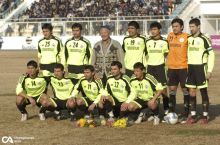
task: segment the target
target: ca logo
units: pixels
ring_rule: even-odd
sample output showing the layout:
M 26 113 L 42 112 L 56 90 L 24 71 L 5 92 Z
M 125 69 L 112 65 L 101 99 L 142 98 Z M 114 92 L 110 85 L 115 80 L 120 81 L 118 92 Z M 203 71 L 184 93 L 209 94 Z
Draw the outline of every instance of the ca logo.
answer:
M 3 136 L 2 138 L 2 142 L 5 143 L 14 143 L 12 137 L 8 136 Z

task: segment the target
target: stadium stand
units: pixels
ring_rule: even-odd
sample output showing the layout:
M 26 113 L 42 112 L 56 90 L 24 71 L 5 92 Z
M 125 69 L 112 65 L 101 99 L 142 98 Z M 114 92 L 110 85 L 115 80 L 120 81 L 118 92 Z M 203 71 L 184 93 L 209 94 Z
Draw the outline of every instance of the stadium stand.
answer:
M 66 17 L 70 18 L 75 17 L 98 17 L 111 16 L 115 16 L 118 11 L 118 16 L 130 16 L 163 15 L 168 15 L 172 13 L 176 6 L 176 4 L 178 4 L 182 1 L 178 0 L 104 0 L 49 0 L 37 0 L 39 1 L 33 2 L 35 3 L 21 15 L 21 17 L 24 15 L 30 18 L 47 18 Z

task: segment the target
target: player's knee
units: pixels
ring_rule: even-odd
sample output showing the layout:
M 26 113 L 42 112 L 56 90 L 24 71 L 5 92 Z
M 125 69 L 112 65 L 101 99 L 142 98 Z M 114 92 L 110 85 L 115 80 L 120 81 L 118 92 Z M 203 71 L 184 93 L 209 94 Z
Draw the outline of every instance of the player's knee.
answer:
M 76 104 L 79 106 L 84 105 L 84 101 L 80 98 L 79 97 L 76 101 Z
M 189 92 L 190 96 L 196 96 L 196 89 L 190 89 Z
M 67 103 L 67 107 L 70 108 L 74 108 L 76 106 L 76 102 L 73 100 L 68 100 Z
M 101 101 L 98 103 L 98 107 L 101 109 L 105 108 L 103 107 L 103 103 Z
M 170 93 L 169 91 L 170 96 L 176 96 L 176 90 L 170 90 Z
M 170 86 L 169 88 L 169 92 L 173 91 L 177 91 L 177 87 L 175 86 Z
M 25 98 L 21 96 L 18 95 L 16 98 L 16 105 L 20 105 L 24 102 Z
M 155 103 L 151 104 L 148 103 L 148 105 L 149 109 L 154 110 L 156 109 L 158 104 L 157 103 L 156 101 Z
M 187 88 L 182 88 L 182 91 L 184 96 L 189 95 L 189 90 L 188 92 Z
M 132 112 L 134 112 L 136 109 L 135 105 L 131 103 L 129 103 L 128 110 Z

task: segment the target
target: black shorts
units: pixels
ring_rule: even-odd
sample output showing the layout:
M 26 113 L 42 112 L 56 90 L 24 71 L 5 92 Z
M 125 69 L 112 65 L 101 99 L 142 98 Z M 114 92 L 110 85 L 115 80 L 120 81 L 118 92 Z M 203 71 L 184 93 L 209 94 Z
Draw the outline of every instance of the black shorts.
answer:
M 203 88 L 207 88 L 208 86 L 208 82 L 206 78 L 207 67 L 206 64 L 201 64 L 203 65 L 188 65 L 188 70 L 186 83 L 186 87 L 191 88 L 199 88 L 199 89 Z
M 41 105 L 39 101 L 39 97 L 41 96 L 35 96 L 37 97 L 32 97 L 35 101 L 37 106 L 40 107 L 41 107 Z M 26 98 L 26 105 L 32 104 L 31 103 L 29 100 L 29 99 Z
M 84 100 L 86 107 L 89 107 L 94 101 L 91 100 L 87 97 L 79 97 L 82 98 Z
M 165 65 L 163 64 L 155 66 L 149 65 L 147 67 L 147 73 L 148 73 L 156 78 L 157 81 L 162 84 L 162 85 L 165 89 L 167 85 L 167 81 L 166 74 Z
M 113 101 L 114 101 L 113 104 L 113 112 L 115 116 L 115 117 L 119 117 L 121 109 L 121 106 L 123 102 L 119 102 L 118 99 L 117 99 L 114 97 L 112 97 Z
M 76 65 L 68 65 L 68 72 L 71 73 L 79 74 L 83 73 L 84 67 L 83 65 L 78 65 L 80 66 Z
M 53 63 L 49 64 L 40 64 L 40 70 L 46 70 L 50 72 L 50 73 L 54 73 L 54 68 L 56 64 L 57 63 Z
M 134 73 L 134 71 L 132 70 L 127 69 L 126 68 L 125 73 L 128 77 L 132 77 Z
M 145 101 L 139 98 L 138 98 L 133 101 L 131 102 L 134 102 L 137 106 L 138 104 L 139 108 L 142 108 L 143 109 L 148 107 L 147 103 L 149 102 L 147 101 Z
M 178 86 L 179 82 L 181 84 L 179 85 L 183 88 L 185 88 L 185 86 L 187 75 L 187 69 L 168 69 L 168 86 Z
M 55 103 L 56 107 L 58 110 L 62 110 L 67 109 L 67 100 L 63 100 L 56 98 L 52 98 L 53 102 Z

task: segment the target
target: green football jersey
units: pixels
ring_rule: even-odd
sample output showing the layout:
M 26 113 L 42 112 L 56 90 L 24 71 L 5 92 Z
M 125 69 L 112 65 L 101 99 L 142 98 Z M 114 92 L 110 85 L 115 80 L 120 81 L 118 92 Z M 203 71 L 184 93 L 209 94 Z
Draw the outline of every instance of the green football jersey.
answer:
M 69 39 L 65 44 L 65 57 L 67 65 L 79 65 L 90 64 L 91 62 L 92 50 L 91 46 L 90 41 L 82 37 L 78 40 L 76 40 L 73 38 Z
M 39 76 L 35 78 L 31 78 L 28 76 L 22 75 L 24 76 L 21 76 L 17 85 L 16 89 L 16 93 L 17 95 L 22 92 L 23 92 L 28 95 L 26 96 L 33 97 L 37 97 L 41 95 L 42 93 L 46 93 L 47 89 L 47 84 L 48 84 L 45 78 L 43 77 L 39 77 Z
M 139 80 L 136 78 L 132 78 L 130 82 L 131 82 L 131 84 L 132 88 L 136 91 L 137 97 L 145 101 L 147 101 L 153 98 L 155 91 L 159 90 L 163 90 L 163 87 L 160 82 L 159 84 L 158 82 L 153 76 L 149 74 L 145 74 L 144 78 L 142 79 L 144 80 Z
M 169 49 L 168 48 L 168 43 L 166 39 L 162 37 L 160 39 L 156 40 L 151 38 L 146 41 L 147 51 L 147 64 L 150 65 L 160 65 L 165 63 L 165 54 L 168 53 Z
M 94 101 L 92 102 L 96 104 L 100 101 L 101 95 L 101 93 L 102 95 L 104 90 L 103 87 L 101 80 L 95 80 L 89 81 L 83 77 L 83 78 L 79 80 L 75 87 L 73 92 L 71 96 L 76 98 L 80 91 L 81 92 L 83 97 L 86 98 L 87 98 L 92 101 Z
M 124 102 L 129 103 L 133 100 L 135 99 L 136 95 L 134 89 L 131 87 L 130 82 L 130 78 L 127 76 L 126 75 L 122 75 L 119 79 L 115 79 L 114 76 L 112 76 L 108 77 L 107 82 L 105 89 L 108 93 L 110 95 L 116 99 L 120 102 Z
M 53 94 L 54 92 L 54 97 L 55 97 L 61 100 L 66 100 L 70 98 L 71 96 L 71 94 L 77 81 L 77 79 L 71 78 L 67 78 L 59 79 L 55 77 L 51 77 L 50 80 L 50 85 L 52 86 Z
M 133 66 L 136 62 L 140 62 L 145 63 L 146 59 L 145 57 L 146 53 L 146 41 L 145 37 L 139 36 L 138 36 L 134 38 L 130 37 L 126 37 L 124 38 L 122 47 L 125 53 L 124 60 L 125 68 L 131 70 L 133 70 Z
M 198 37 L 189 36 L 188 41 L 188 64 L 196 65 L 205 64 L 203 63 L 208 63 L 208 72 L 212 72 L 214 65 L 214 52 L 211 46 L 211 42 L 210 41 L 206 36 L 201 33 L 200 33 Z
M 42 64 L 60 63 L 64 64 L 64 53 L 62 44 L 61 39 L 60 41 L 57 37 L 53 36 L 52 37 L 51 39 L 44 39 L 46 38 L 41 39 L 38 43 L 38 55 L 39 63 Z

